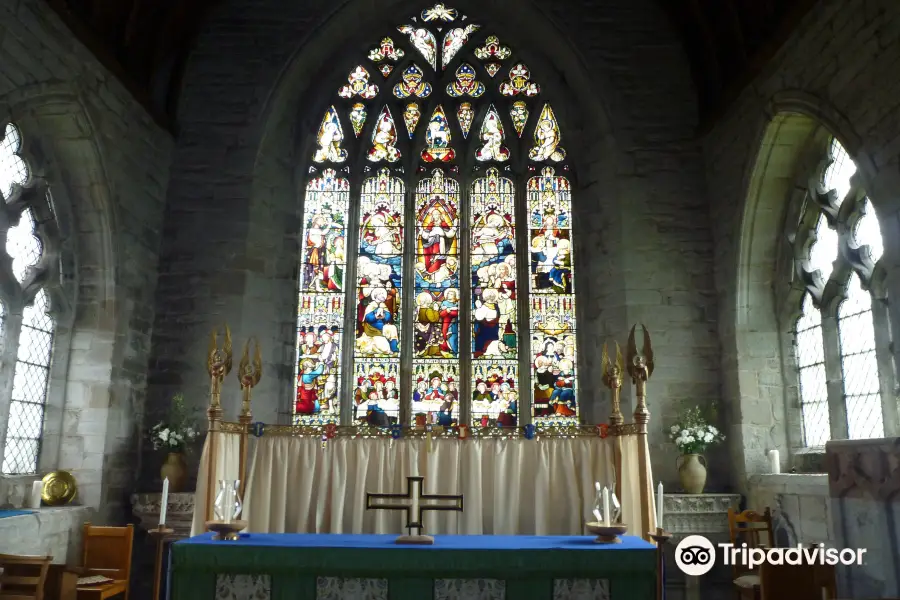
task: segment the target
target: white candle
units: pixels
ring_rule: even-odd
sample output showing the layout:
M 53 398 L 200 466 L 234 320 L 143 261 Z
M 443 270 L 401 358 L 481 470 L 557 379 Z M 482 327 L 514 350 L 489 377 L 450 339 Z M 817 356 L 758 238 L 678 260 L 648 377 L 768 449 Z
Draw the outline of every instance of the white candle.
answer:
M 160 514 L 159 525 L 164 527 L 166 520 L 166 516 L 168 499 L 169 481 L 167 477 L 166 477 L 163 482 L 161 503 L 160 506 Z
M 663 486 L 662 482 L 659 482 L 657 490 L 657 527 L 661 529 L 663 528 L 663 503 L 664 495 Z
M 602 491 L 603 515 L 604 522 L 604 526 L 610 526 L 610 501 L 609 492 L 608 488 L 604 487 Z
M 770 473 L 775 474 L 780 474 L 780 457 L 778 449 L 773 449 L 768 452 L 768 456 L 769 462 Z
M 419 495 L 420 491 L 421 481 L 414 481 L 410 487 L 411 497 L 411 513 L 412 511 L 411 520 L 415 522 L 418 520 L 419 510 Z
M 29 508 L 40 508 L 41 504 L 41 497 L 43 486 L 43 482 L 40 480 L 33 482 L 31 493 L 31 496 L 29 500 Z

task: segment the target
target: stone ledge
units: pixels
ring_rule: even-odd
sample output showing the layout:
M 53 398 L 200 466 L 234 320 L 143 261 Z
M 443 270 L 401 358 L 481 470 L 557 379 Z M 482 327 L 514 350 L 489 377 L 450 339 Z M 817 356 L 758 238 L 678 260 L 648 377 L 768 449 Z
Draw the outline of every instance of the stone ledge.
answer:
M 4 518 L 0 519 L 0 552 L 18 554 L 43 555 L 51 555 L 55 564 L 68 564 L 80 560 L 82 525 L 94 516 L 94 511 L 91 507 L 81 506 L 64 506 L 35 509 L 35 513 Z
M 808 474 L 792 474 L 784 473 L 782 474 L 761 474 L 749 476 L 749 484 L 755 488 L 762 487 L 770 490 L 774 493 L 819 496 L 827 496 L 829 492 L 828 487 L 828 474 Z

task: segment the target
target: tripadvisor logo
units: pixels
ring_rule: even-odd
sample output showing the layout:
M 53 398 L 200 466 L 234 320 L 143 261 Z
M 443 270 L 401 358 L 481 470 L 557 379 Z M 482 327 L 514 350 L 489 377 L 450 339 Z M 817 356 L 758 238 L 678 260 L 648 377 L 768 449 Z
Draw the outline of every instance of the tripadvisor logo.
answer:
M 741 565 L 752 571 L 764 563 L 776 565 L 789 565 L 814 564 L 834 566 L 838 564 L 845 565 L 862 565 L 866 549 L 846 549 L 825 548 L 823 544 L 810 547 L 797 546 L 789 548 L 751 548 L 744 544 L 740 548 L 728 543 L 722 543 L 717 546 L 722 549 L 722 564 L 727 566 L 734 565 Z M 685 538 L 676 546 L 675 559 L 676 565 L 685 575 L 696 576 L 707 574 L 714 566 L 716 561 L 716 550 L 711 541 L 702 536 L 693 535 Z

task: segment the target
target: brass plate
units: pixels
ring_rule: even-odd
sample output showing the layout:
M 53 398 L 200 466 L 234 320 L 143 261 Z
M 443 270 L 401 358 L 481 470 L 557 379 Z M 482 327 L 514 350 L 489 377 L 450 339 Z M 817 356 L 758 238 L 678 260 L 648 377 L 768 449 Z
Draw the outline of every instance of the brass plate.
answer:
M 77 484 L 72 474 L 66 471 L 56 471 L 48 474 L 42 480 L 43 486 L 41 496 L 44 503 L 49 506 L 59 506 L 67 504 L 73 500 L 77 493 Z

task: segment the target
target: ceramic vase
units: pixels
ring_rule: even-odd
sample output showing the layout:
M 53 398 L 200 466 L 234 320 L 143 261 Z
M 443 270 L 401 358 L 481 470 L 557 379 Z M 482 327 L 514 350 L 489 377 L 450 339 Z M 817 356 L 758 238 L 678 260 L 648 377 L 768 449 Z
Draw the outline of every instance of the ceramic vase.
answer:
M 678 458 L 682 461 L 678 467 L 678 471 L 682 487 L 687 494 L 702 494 L 705 486 L 707 475 L 707 470 L 704 457 L 699 454 L 686 454 L 680 456 L 675 460 L 678 465 Z
M 163 463 L 160 472 L 161 479 L 169 478 L 169 493 L 175 493 L 183 492 L 187 481 L 187 469 L 183 453 L 174 452 L 170 452 Z

